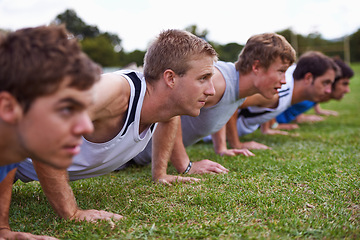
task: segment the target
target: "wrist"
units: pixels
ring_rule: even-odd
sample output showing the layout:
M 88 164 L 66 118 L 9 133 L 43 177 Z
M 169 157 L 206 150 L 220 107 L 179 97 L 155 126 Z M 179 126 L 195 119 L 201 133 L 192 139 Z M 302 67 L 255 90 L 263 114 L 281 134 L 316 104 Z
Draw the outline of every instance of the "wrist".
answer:
M 183 173 L 183 174 L 187 174 L 190 170 L 192 166 L 192 162 L 190 160 L 189 163 L 187 167 Z
M 0 226 L 0 231 L 5 230 L 11 231 L 10 226 Z
M 68 216 L 70 217 L 65 217 L 65 219 L 72 220 L 76 219 L 76 215 L 77 215 L 79 209 L 77 209 L 74 211 L 75 212 L 70 215 Z

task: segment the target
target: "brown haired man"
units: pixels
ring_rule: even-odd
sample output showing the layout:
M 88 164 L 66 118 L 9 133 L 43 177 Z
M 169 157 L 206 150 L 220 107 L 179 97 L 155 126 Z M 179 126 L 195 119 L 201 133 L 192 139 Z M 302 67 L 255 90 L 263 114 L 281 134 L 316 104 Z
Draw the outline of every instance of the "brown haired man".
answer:
M 64 27 L 56 26 L 28 28 L 9 33 L 0 39 L 0 160 L 0 239 L 45 239 L 47 236 L 36 236 L 29 233 L 19 232 L 11 232 L 9 224 L 9 210 L 14 177 L 18 163 L 29 156 L 38 162 L 56 169 L 66 169 L 72 162 L 72 157 L 80 152 L 81 136 L 92 132 L 93 126 L 86 110 L 93 101 L 93 95 L 92 86 L 100 77 L 101 68 L 87 57 L 74 39 L 70 40 Z
M 336 76 L 340 74 L 340 70 L 336 63 L 329 57 L 319 52 L 311 51 L 304 54 L 299 58 L 298 62 L 289 68 L 286 73 L 286 84 L 280 89 L 278 94 L 273 99 L 266 99 L 260 95 L 255 95 L 248 98 L 243 105 L 241 111 L 235 115 L 227 125 L 227 138 L 231 146 L 235 147 L 240 144 L 239 137 L 250 133 L 261 127 L 262 132 L 266 134 L 282 134 L 276 129 L 271 129 L 269 121 L 284 111 L 290 106 L 305 100 L 310 100 L 316 102 L 320 101 L 331 94 L 333 84 Z
M 102 75 L 102 78 L 95 88 L 96 99 L 89 112 L 94 125 L 94 133 L 84 135 L 85 140 L 79 155 L 75 157 L 73 165 L 69 167 L 67 171 L 62 171 L 34 162 L 37 176 L 29 161 L 20 166 L 17 176 L 24 181 L 39 179 L 49 200 L 59 215 L 65 218 L 82 220 L 83 219 L 91 220 L 92 216 L 82 214 L 78 208 L 67 181 L 68 175 L 71 180 L 93 177 L 109 173 L 119 168 L 143 150 L 154 133 L 154 164 L 166 157 L 157 153 L 173 141 L 179 119 L 178 115 L 185 115 L 198 116 L 208 97 L 214 95 L 214 88 L 211 78 L 214 72 L 214 63 L 217 59 L 217 54 L 209 43 L 185 31 L 175 30 L 168 30 L 161 33 L 148 49 L 144 61 L 144 76 L 138 72 L 127 70 Z M 54 186 L 67 190 L 61 193 L 54 191 Z M 166 137 L 156 137 L 165 130 Z M 192 181 L 192 178 L 184 178 L 183 181 Z
M 258 93 L 267 98 L 272 98 L 277 92 L 281 85 L 285 83 L 285 72 L 290 65 L 295 61 L 295 51 L 283 36 L 272 33 L 266 33 L 253 36 L 248 40 L 239 56 L 239 60 L 235 64 L 231 63 L 219 62 L 215 64 L 215 71 L 213 79 L 216 94 L 208 98 L 204 107 L 200 110 L 200 115 L 196 117 L 190 116 L 181 116 L 181 124 L 178 128 L 178 133 L 172 150 L 163 148 L 163 152 L 170 152 L 171 154 L 171 161 L 179 173 L 226 173 L 228 170 L 219 164 L 207 159 L 192 163 L 189 158 L 185 150 L 186 147 L 195 143 L 204 137 L 213 134 L 214 149 L 217 154 L 233 156 L 239 154 L 243 154 L 247 156 L 253 155 L 250 151 L 244 148 L 262 148 L 267 146 L 253 142 L 244 143 L 239 149 L 227 149 L 226 145 L 225 132 L 227 122 L 242 103 L 246 97 Z M 166 174 L 167 162 L 158 163 L 158 168 L 153 168 L 153 178 L 160 179 L 168 184 L 174 181 L 182 181 L 180 177 L 171 177 Z M 133 159 L 138 164 L 146 164 L 151 162 L 151 144 L 149 144 L 144 151 Z

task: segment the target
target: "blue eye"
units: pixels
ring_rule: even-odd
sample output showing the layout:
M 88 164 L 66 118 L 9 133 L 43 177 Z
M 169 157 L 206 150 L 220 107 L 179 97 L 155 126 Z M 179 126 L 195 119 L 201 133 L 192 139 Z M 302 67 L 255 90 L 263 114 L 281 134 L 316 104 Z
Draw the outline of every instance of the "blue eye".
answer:
M 60 113 L 64 115 L 71 115 L 74 111 L 75 110 L 74 107 L 70 106 L 68 106 L 60 108 Z

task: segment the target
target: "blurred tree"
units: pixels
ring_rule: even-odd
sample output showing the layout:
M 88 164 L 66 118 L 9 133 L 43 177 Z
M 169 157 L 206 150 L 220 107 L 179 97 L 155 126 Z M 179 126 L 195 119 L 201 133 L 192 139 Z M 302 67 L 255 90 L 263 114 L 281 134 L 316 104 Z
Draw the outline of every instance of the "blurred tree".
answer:
M 213 43 L 212 45 L 217 52 L 219 56 L 219 60 L 225 61 L 228 62 L 236 62 L 238 59 L 238 57 L 243 47 L 244 46 L 237 43 L 229 43 L 225 45 L 221 45 Z
M 145 54 L 145 51 L 135 50 L 135 51 L 128 53 L 126 53 L 125 61 L 123 62 L 123 66 L 132 63 L 136 63 L 138 67 L 139 66 L 143 66 L 143 62 Z
M 208 29 L 207 31 L 206 29 L 201 31 L 197 26 L 198 25 L 191 25 L 187 27 L 186 26 L 185 30 L 192 33 L 193 34 L 207 41 L 208 41 L 207 37 L 208 33 Z
M 146 51 L 135 50 L 135 51 L 128 53 L 125 52 L 121 45 L 121 40 L 118 35 L 107 32 L 102 33 L 97 26 L 88 25 L 80 18 L 79 18 L 74 10 L 69 9 L 59 15 L 52 21 L 56 24 L 65 24 L 68 31 L 78 38 L 85 52 L 95 61 L 104 66 L 124 66 L 134 62 L 139 66 L 143 66 L 143 59 Z M 330 56 L 339 56 L 344 58 L 344 38 L 332 40 L 325 40 L 318 31 L 305 36 L 300 34 L 296 34 L 290 29 L 286 29 L 277 33 L 284 36 L 292 45 L 297 52 L 298 56 L 309 50 L 313 50 L 320 51 Z M 235 62 L 243 46 L 236 43 L 230 43 L 223 45 L 208 40 L 208 30 L 200 30 L 196 25 L 192 25 L 184 29 L 209 42 L 219 54 L 219 59 L 224 61 Z M 357 32 L 349 36 L 350 40 L 350 51 L 351 61 L 360 61 L 360 28 Z
M 351 35 L 350 36 L 350 56 L 351 62 L 360 62 L 360 27 L 356 32 Z
M 90 38 L 88 37 L 81 41 L 82 48 L 85 53 L 87 53 L 90 58 L 96 62 L 102 65 L 103 67 L 118 66 L 120 62 L 117 56 L 118 56 L 116 52 L 114 51 L 114 47 L 111 41 L 108 37 L 107 35 L 101 34 L 95 38 Z
M 64 12 L 64 13 L 57 15 L 55 19 L 54 20 L 55 24 L 59 25 L 60 24 L 65 24 L 68 31 L 70 32 L 80 40 L 81 40 L 86 37 L 97 37 L 100 33 L 100 32 L 97 26 L 95 26 L 87 25 L 82 19 L 78 17 L 75 11 L 69 9 Z
M 122 63 L 121 57 L 126 56 L 120 52 L 123 51 L 121 44 L 121 40 L 118 35 L 107 32 L 101 33 L 97 26 L 88 25 L 80 18 L 79 18 L 74 10 L 68 10 L 63 13 L 57 15 L 53 22 L 56 24 L 65 24 L 67 30 L 73 34 L 78 38 L 83 49 L 86 54 L 95 61 L 101 65 L 105 67 L 112 66 L 118 66 Z

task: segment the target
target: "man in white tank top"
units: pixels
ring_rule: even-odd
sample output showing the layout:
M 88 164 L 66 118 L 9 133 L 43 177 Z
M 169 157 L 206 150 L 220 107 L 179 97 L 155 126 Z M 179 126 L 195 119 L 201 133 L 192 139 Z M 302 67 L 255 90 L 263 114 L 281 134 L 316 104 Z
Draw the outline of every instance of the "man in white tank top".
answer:
M 295 51 L 284 37 L 277 34 L 269 33 L 252 36 L 247 42 L 244 48 L 240 54 L 239 59 L 235 64 L 220 62 L 216 64 L 215 72 L 213 79 L 215 90 L 215 95 L 208 98 L 204 108 L 202 108 L 199 116 L 194 117 L 182 116 L 175 141 L 173 149 L 167 150 L 163 149 L 163 151 L 172 151 L 170 160 L 179 173 L 225 173 L 229 171 L 219 164 L 207 159 L 193 163 L 189 158 L 186 152 L 185 147 L 193 144 L 203 137 L 209 134 L 213 134 L 215 153 L 222 155 L 226 155 L 233 156 L 239 154 L 243 154 L 247 156 L 253 155 L 249 150 L 245 149 L 250 145 L 256 148 L 264 146 L 259 144 L 254 146 L 253 142 L 246 143 L 242 147 L 230 149 L 226 148 L 225 127 L 227 122 L 242 103 L 245 97 L 258 93 L 268 98 L 272 98 L 285 81 L 285 72 L 290 65 L 295 61 Z M 148 145 L 145 150 L 136 157 L 135 162 L 142 164 L 151 163 L 151 146 Z M 162 163 L 161 167 L 153 170 L 159 175 L 165 175 L 167 168 L 167 161 Z
M 246 99 L 240 110 L 227 125 L 227 138 L 231 146 L 235 147 L 241 144 L 239 140 L 239 136 L 245 135 L 253 132 L 261 126 L 261 131 L 266 134 L 282 134 L 277 130 L 271 129 L 269 121 L 287 109 L 291 105 L 307 100 L 317 102 L 324 98 L 331 93 L 332 84 L 335 80 L 336 75 L 338 74 L 339 68 L 332 59 L 319 52 L 315 52 L 311 51 L 304 54 L 300 57 L 296 65 L 291 66 L 286 73 L 286 82 L 275 97 L 271 99 L 266 99 L 259 95 L 252 96 Z
M 156 154 L 159 149 L 174 137 L 179 119 L 179 115 L 185 115 L 198 116 L 208 97 L 214 95 L 214 88 L 211 78 L 214 73 L 214 63 L 217 59 L 217 54 L 210 44 L 198 37 L 185 31 L 175 30 L 168 30 L 161 33 L 148 49 L 144 61 L 144 75 L 133 71 L 122 71 L 113 73 L 103 74 L 101 80 L 95 87 L 95 103 L 90 107 L 89 114 L 94 125 L 94 133 L 84 135 L 84 145 L 74 163 L 68 170 L 70 172 L 50 168 L 42 164 L 33 163 L 39 180 L 48 199 L 59 215 L 64 218 L 71 219 L 92 221 L 98 219 L 104 219 L 106 215 L 110 217 L 114 214 L 102 211 L 85 211 L 78 208 L 68 181 L 70 175 L 70 180 L 74 180 L 102 175 L 111 172 L 130 160 L 144 148 L 152 136 L 158 121 L 157 131 L 161 132 L 165 128 L 168 134 L 163 138 L 158 138 L 154 133 L 154 168 L 156 168 L 157 159 L 164 156 Z M 20 179 L 28 180 L 37 179 L 28 171 L 30 167 L 26 166 L 17 172 Z M 193 181 L 193 178 L 182 178 L 182 181 Z M 158 181 L 167 176 L 159 176 Z M 56 189 L 64 189 L 60 192 Z

